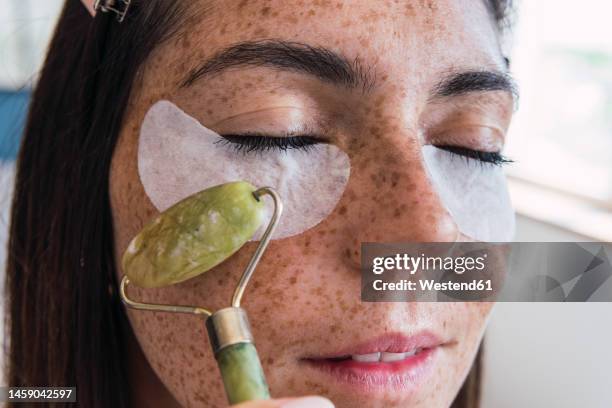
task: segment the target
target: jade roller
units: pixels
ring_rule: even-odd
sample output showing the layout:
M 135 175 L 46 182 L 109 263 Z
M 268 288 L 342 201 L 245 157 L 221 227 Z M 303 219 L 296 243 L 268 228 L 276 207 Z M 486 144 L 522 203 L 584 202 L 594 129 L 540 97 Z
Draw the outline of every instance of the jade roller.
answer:
M 245 310 L 240 307 L 241 300 L 247 285 L 260 259 L 268 244 L 282 212 L 282 203 L 277 193 L 269 187 L 257 189 L 247 182 L 237 181 L 216 186 L 197 193 L 181 201 L 165 211 L 145 227 L 131 242 L 122 258 L 123 276 L 120 287 L 121 298 L 126 306 L 134 309 L 150 311 L 195 314 L 203 317 L 215 357 L 219 367 L 229 403 L 233 405 L 245 401 L 270 398 L 269 391 L 256 349 Z M 140 303 L 129 298 L 127 292 L 128 285 L 133 285 L 145 288 L 158 288 L 178 283 L 202 274 L 228 258 L 242 247 L 254 234 L 263 222 L 265 213 L 262 195 L 270 195 L 274 203 L 274 211 L 271 219 L 233 294 L 231 306 L 212 312 L 202 307 Z

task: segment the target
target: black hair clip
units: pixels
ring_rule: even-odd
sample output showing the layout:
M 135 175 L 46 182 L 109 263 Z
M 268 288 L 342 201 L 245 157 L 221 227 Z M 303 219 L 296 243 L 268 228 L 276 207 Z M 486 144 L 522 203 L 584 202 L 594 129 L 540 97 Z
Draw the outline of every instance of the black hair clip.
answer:
M 115 13 L 117 16 L 117 22 L 123 22 L 130 6 L 132 0 L 96 0 L 94 6 L 94 10 L 104 12 L 104 13 L 111 12 Z

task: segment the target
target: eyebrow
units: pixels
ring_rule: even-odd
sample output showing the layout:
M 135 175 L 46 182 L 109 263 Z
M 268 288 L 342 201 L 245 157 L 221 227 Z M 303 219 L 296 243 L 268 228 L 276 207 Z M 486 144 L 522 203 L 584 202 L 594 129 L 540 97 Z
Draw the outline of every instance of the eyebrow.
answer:
M 448 74 L 436 85 L 431 93 L 433 98 L 442 98 L 462 95 L 475 92 L 484 92 L 503 91 L 511 94 L 515 100 L 518 98 L 518 88 L 511 75 L 505 72 L 482 70 L 469 70 L 458 72 L 452 72 Z
M 321 47 L 317 47 L 302 43 L 276 40 L 263 40 L 259 41 L 238 43 L 221 51 L 194 70 L 180 83 L 180 87 L 188 87 L 204 76 L 219 74 L 222 71 L 232 68 L 248 66 L 263 66 L 312 75 L 323 81 L 349 88 L 361 88 L 365 91 L 373 87 L 375 80 L 372 70 L 367 69 L 356 59 L 352 61 L 334 51 Z
M 351 60 L 342 55 L 324 47 L 317 47 L 302 43 L 279 40 L 260 40 L 262 41 L 241 42 L 222 50 L 193 70 L 180 83 L 181 88 L 189 87 L 205 76 L 213 76 L 229 69 L 249 66 L 274 68 L 313 76 L 325 82 L 351 89 L 360 88 L 364 93 L 370 91 L 376 84 L 376 76 L 373 68 L 364 66 L 359 59 Z M 458 72 L 452 72 L 444 76 L 431 92 L 432 98 L 457 96 L 472 92 L 505 91 L 515 96 L 517 95 L 516 87 L 511 77 L 507 73 L 485 70 L 469 70 Z

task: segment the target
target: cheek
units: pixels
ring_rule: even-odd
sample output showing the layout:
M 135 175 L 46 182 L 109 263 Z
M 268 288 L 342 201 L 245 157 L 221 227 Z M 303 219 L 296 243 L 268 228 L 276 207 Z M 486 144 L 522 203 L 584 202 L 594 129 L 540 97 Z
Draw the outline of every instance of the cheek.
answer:
M 451 303 L 453 323 L 458 330 L 460 342 L 458 346 L 455 359 L 454 370 L 455 378 L 462 382 L 471 367 L 472 363 L 484 334 L 489 316 L 494 303 L 486 302 L 476 302 L 472 303 Z
M 493 305 L 492 303 L 450 303 L 446 304 L 432 304 L 423 307 L 428 308 L 434 319 L 439 320 L 446 333 L 456 333 L 455 337 L 458 341 L 442 352 L 442 363 L 438 365 L 433 376 L 434 382 L 431 387 L 431 391 L 423 399 L 418 407 L 448 406 L 458 393 L 473 365 L 474 359 L 478 351 L 486 325 L 487 319 Z
M 223 388 L 212 352 L 208 343 L 203 321 L 195 317 L 156 313 L 131 313 L 130 320 L 134 331 L 149 362 L 159 377 L 183 406 L 208 406 L 213 407 L 222 406 L 225 400 Z
M 334 305 L 340 298 L 340 304 L 347 305 L 348 297 L 342 300 L 345 294 L 340 290 L 334 298 L 312 268 L 317 269 L 325 265 L 314 262 L 307 268 L 296 267 L 294 259 L 307 253 L 316 257 L 320 248 L 310 243 L 311 238 L 304 237 L 272 242 L 244 296 L 243 307 L 247 310 L 258 350 L 273 395 L 293 395 L 299 390 L 312 393 L 294 374 L 296 360 L 295 355 L 303 352 L 305 345 L 315 342 L 324 342 L 336 333 L 333 324 L 330 334 L 327 323 L 322 326 L 315 323 L 322 316 L 338 318 Z M 196 317 L 184 315 L 128 311 L 132 327 L 149 362 L 160 378 L 181 403 L 187 406 L 224 406 L 225 396 L 203 321 Z M 197 305 L 216 310 L 229 305 L 234 288 L 256 245 L 251 243 L 242 248 L 239 252 L 218 267 L 205 274 L 177 285 L 159 289 L 141 289 L 134 287 L 130 291 L 134 298 L 147 303 Z M 315 329 L 316 335 L 303 336 L 306 327 Z M 349 291 L 359 290 L 357 285 Z
M 135 334 L 151 366 L 172 394 L 185 406 L 208 406 L 213 407 L 224 406 L 226 398 L 213 353 L 209 342 L 204 319 L 190 315 L 159 313 L 129 310 L 128 314 Z M 245 265 L 255 245 L 247 245 L 244 249 L 227 262 L 209 272 L 179 284 L 157 289 L 142 289 L 135 287 L 130 288 L 130 294 L 133 298 L 146 303 L 201 306 L 214 310 L 229 306 L 234 288 Z

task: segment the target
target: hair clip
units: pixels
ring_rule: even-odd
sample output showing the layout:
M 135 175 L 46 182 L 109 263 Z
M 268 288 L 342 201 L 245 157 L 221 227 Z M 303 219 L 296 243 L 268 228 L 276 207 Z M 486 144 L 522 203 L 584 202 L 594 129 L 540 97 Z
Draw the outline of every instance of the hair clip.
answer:
M 94 4 L 94 10 L 104 12 L 104 13 L 111 12 L 115 13 L 117 16 L 117 22 L 123 22 L 130 6 L 132 0 L 96 0 Z

